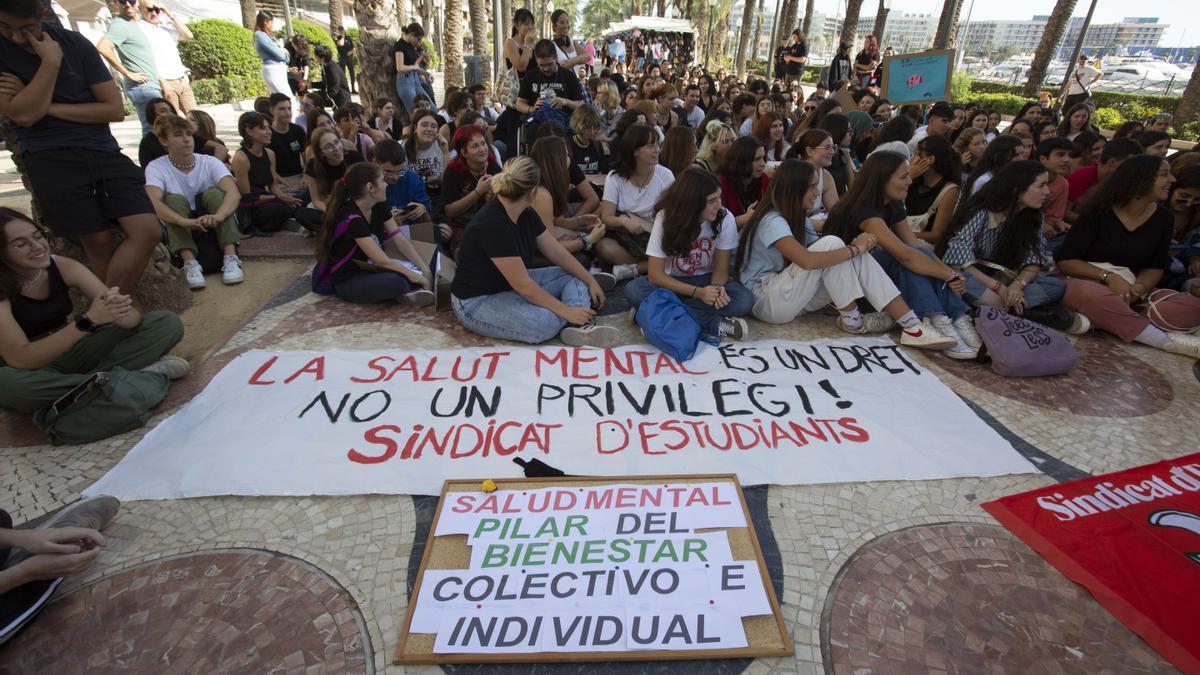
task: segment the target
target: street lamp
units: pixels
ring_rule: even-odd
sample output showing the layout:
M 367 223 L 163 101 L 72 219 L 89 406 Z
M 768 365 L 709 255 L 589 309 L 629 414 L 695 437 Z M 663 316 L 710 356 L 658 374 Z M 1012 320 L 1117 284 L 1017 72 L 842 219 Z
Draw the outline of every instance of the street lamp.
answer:
M 707 37 L 704 68 L 706 72 L 709 67 L 710 54 L 713 46 L 713 41 L 712 28 L 713 16 L 719 5 L 719 0 L 708 0 L 708 18 Z M 744 0 L 751 3 L 754 0 Z

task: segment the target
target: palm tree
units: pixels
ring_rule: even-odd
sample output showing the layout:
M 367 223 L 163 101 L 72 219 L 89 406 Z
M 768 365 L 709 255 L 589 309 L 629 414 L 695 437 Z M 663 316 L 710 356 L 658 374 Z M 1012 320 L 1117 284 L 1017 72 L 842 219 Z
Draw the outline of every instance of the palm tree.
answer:
M 943 9 L 939 21 L 933 44 L 933 49 L 947 49 L 953 41 L 956 32 L 958 19 L 961 8 L 962 0 L 944 0 Z
M 254 28 L 257 11 L 255 0 L 239 0 L 243 25 L 246 29 L 252 29 Z
M 1174 126 L 1177 132 L 1182 130 L 1184 124 L 1200 119 L 1200 58 L 1197 63 L 1179 102 L 1174 117 Z
M 745 73 L 745 68 L 748 45 L 753 26 L 753 22 L 755 6 L 754 0 L 743 0 L 744 7 L 735 61 L 735 70 L 739 78 Z
M 442 49 L 444 57 L 443 68 L 444 85 L 463 86 L 463 63 L 462 59 L 463 41 L 463 21 L 462 0 L 445 0 L 445 6 L 442 43 Z
M 331 32 L 343 26 L 343 13 L 342 0 L 328 0 L 328 4 L 329 24 Z
M 814 12 L 815 10 L 815 0 L 807 0 L 803 22 L 802 31 L 807 37 L 811 31 Z M 789 18 L 789 24 L 795 24 L 796 4 L 794 3 L 790 5 Z
M 479 66 L 483 84 L 490 89 L 492 80 L 491 65 L 488 46 L 488 8 L 490 4 L 489 0 L 468 0 L 470 12 L 470 25 L 472 40 L 472 53 L 479 58 Z
M 840 41 L 844 43 L 853 43 L 856 32 L 857 22 L 861 9 L 863 0 L 847 0 L 846 13 L 841 32 Z
M 873 33 L 878 41 L 882 44 L 884 37 L 889 10 L 885 4 L 887 0 L 879 0 L 879 4 L 873 31 Z
M 765 4 L 765 0 L 759 0 L 756 16 L 756 22 L 753 34 L 750 59 L 752 61 L 758 61 L 758 53 L 761 41 L 759 37 L 761 33 L 762 25 L 764 18 Z M 768 77 L 770 73 L 770 68 L 768 63 Z M 768 56 L 768 61 L 771 59 Z
M 360 31 L 356 47 L 358 61 L 360 65 L 358 85 L 363 105 L 370 111 L 373 101 L 379 98 L 395 99 L 395 80 L 389 76 L 389 60 L 393 59 L 392 48 L 400 34 L 395 20 L 397 0 L 353 0 L 353 13 Z
M 1058 0 L 1047 23 L 1041 40 L 1033 58 L 1023 96 L 1030 97 L 1036 97 L 1045 79 L 1049 64 L 1060 44 L 1075 6 L 1077 0 Z
M 513 0 L 502 0 L 501 10 L 503 15 L 497 25 L 501 27 L 502 37 L 506 38 L 510 36 L 512 32 L 512 21 L 514 10 Z

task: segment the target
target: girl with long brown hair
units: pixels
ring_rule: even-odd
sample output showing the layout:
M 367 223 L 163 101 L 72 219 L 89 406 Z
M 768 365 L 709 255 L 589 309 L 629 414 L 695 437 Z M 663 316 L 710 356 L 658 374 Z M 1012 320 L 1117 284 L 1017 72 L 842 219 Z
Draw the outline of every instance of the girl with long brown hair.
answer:
M 549 135 L 537 140 L 530 149 L 528 156 L 537 163 L 540 176 L 539 185 L 540 189 L 535 191 L 531 205 L 547 229 L 551 229 L 559 243 L 578 259 L 581 253 L 590 262 L 595 244 L 604 238 L 606 228 L 597 215 L 591 213 L 568 216 L 568 199 L 570 191 L 571 160 L 567 148 L 567 141 L 556 135 Z M 594 274 L 603 288 L 610 289 L 615 285 L 615 280 L 609 273 Z

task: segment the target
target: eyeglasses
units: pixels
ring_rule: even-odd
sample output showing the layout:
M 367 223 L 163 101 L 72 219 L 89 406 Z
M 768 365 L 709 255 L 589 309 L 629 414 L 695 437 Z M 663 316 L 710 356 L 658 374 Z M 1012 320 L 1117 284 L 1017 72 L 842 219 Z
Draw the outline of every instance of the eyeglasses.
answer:
M 117 0 L 117 3 L 121 5 L 132 6 L 136 6 L 138 0 Z
M 342 145 L 339 141 L 338 143 L 328 144 L 320 144 L 320 149 L 326 152 L 332 152 L 336 150 L 340 150 L 344 147 Z
M 402 176 L 405 171 L 403 168 L 399 170 L 382 170 L 382 174 L 385 179 L 397 179 Z
M 38 231 L 27 238 L 19 238 L 9 243 L 9 246 L 14 250 L 21 253 L 26 253 L 35 243 L 43 249 L 47 244 L 47 238 L 42 232 Z
M 814 149 L 826 151 L 833 151 L 835 148 L 835 146 L 831 144 L 827 145 L 823 144 L 815 147 Z
M 144 11 L 149 13 L 158 14 L 162 12 L 164 8 L 155 6 L 156 7 L 143 7 Z

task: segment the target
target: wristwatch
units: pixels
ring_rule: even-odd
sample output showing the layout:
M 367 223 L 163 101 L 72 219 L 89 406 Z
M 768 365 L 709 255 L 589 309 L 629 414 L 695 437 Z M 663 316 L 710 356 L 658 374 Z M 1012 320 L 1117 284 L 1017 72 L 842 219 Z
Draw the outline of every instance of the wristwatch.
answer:
M 1111 274 L 1111 271 L 1103 271 L 1099 278 L 1099 282 L 1106 285 L 1107 281 Z
M 82 332 L 89 333 L 94 333 L 101 327 L 86 316 L 86 312 L 80 312 L 76 314 L 74 322 L 76 328 Z

